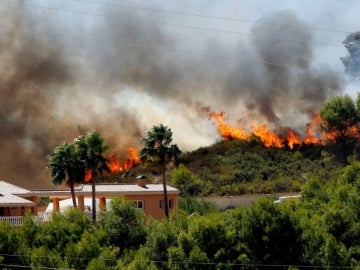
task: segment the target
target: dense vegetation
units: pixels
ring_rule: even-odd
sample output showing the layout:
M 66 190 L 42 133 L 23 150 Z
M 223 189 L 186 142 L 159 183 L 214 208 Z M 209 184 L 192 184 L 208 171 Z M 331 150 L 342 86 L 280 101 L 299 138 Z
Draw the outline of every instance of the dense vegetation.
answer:
M 15 228 L 6 223 L 0 223 L 0 243 L 1 269 L 16 269 L 16 265 L 36 269 L 60 268 L 73 269 L 250 269 L 337 269 L 360 269 L 360 162 L 355 162 L 343 169 L 339 178 L 326 183 L 314 178 L 308 179 L 302 187 L 302 197 L 298 200 L 292 199 L 278 204 L 269 198 L 260 199 L 247 208 L 236 208 L 221 212 L 192 198 L 187 199 L 193 206 L 192 211 L 180 210 L 161 221 L 149 219 L 145 220 L 142 212 L 134 208 L 131 202 L 121 199 L 112 200 L 112 209 L 107 212 L 102 212 L 98 224 L 93 225 L 89 217 L 75 208 L 71 208 L 63 215 L 55 213 L 49 221 L 40 224 L 28 216 L 23 227 Z
M 360 94 L 355 101 L 346 95 L 333 97 L 324 104 L 320 112 L 322 120 L 320 124 L 324 136 L 321 143 L 309 144 L 295 144 L 292 149 L 285 144 L 282 148 L 276 147 L 265 147 L 259 138 L 253 135 L 248 141 L 236 139 L 223 140 L 211 146 L 203 147 L 191 152 L 183 153 L 179 158 L 179 163 L 183 165 L 176 174 L 178 178 L 187 178 L 186 183 L 179 184 L 170 177 L 171 184 L 190 195 L 206 196 L 213 195 L 238 195 L 256 193 L 300 192 L 300 186 L 312 177 L 324 182 L 338 179 L 342 168 L 355 160 L 360 160 Z M 116 175 L 111 175 L 101 181 L 125 182 L 130 181 L 138 174 L 146 174 L 148 178 L 158 180 L 160 176 L 156 167 L 146 166 L 135 167 L 130 171 Z
M 0 223 L 0 268 L 5 269 L 126 269 L 130 270 L 157 269 L 334 269 L 360 269 L 360 169 L 359 154 L 360 98 L 355 102 L 347 96 L 332 98 L 325 104 L 320 113 L 323 120 L 322 127 L 328 136 L 324 144 L 297 145 L 292 149 L 285 146 L 281 148 L 266 147 L 255 137 L 248 141 L 227 140 L 180 156 L 180 166 L 169 168 L 167 178 L 171 184 L 179 188 L 181 193 L 180 209 L 168 218 L 160 221 L 144 217 L 142 212 L 135 208 L 132 202 L 121 199 L 112 199 L 112 209 L 100 213 L 99 220 L 95 223 L 84 213 L 75 208 L 69 208 L 65 214 L 54 213 L 50 220 L 42 223 L 28 215 L 22 227 L 14 227 L 4 222 Z M 196 198 L 208 195 L 236 195 L 248 193 L 270 193 L 301 190 L 301 198 L 275 203 L 271 197 L 260 199 L 247 208 L 235 208 L 220 212 L 214 206 Z M 125 174 L 113 175 L 106 179 L 94 177 L 94 181 L 109 180 L 124 182 L 139 174 L 145 174 L 161 180 L 165 170 L 160 170 L 155 166 L 137 167 Z M 69 155 L 60 151 L 61 156 L 68 160 Z M 63 171 L 69 172 L 68 167 L 58 167 Z
M 327 181 L 331 179 L 337 179 L 344 165 L 336 160 L 328 148 L 323 145 L 299 145 L 293 149 L 285 148 L 266 147 L 255 137 L 251 142 L 236 139 L 221 141 L 211 146 L 203 147 L 191 152 L 183 153 L 179 159 L 180 166 L 177 168 L 173 167 L 168 169 L 168 176 L 169 184 L 179 188 L 181 192 L 185 192 L 192 196 L 227 195 L 237 195 L 261 193 L 300 192 L 300 186 L 310 178 L 316 178 L 322 181 Z M 161 176 L 155 166 L 144 166 L 140 165 L 124 173 L 113 174 L 98 180 L 106 182 L 133 182 L 136 175 L 146 175 L 149 181 L 161 181 Z M 186 182 L 181 184 L 182 179 Z
M 285 148 L 265 147 L 261 142 L 254 140 L 249 142 L 238 140 L 228 140 L 220 142 L 210 147 L 201 148 L 195 151 L 182 156 L 180 162 L 192 172 L 196 177 L 200 185 L 201 195 L 236 195 L 254 193 L 300 192 L 300 185 L 310 178 L 315 177 L 321 180 L 336 179 L 340 169 L 343 165 L 335 161 L 322 145 L 301 145 L 294 149 Z

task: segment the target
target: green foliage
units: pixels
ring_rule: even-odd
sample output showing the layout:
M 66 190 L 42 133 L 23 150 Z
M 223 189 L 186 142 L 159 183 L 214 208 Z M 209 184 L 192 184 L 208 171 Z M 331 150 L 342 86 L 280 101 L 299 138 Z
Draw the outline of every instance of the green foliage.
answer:
M 145 253 L 148 258 L 152 261 L 167 261 L 168 257 L 168 253 L 167 251 L 170 246 L 175 245 L 177 238 L 176 232 L 169 222 L 164 222 L 152 221 L 149 225 L 149 230 L 145 247 Z
M 9 223 L 2 221 L 0 223 L 0 253 L 3 265 L 4 264 L 20 264 L 20 266 L 23 259 L 21 255 L 22 248 L 23 242 L 21 241 L 22 239 L 19 234 L 16 227 L 11 226 Z
M 217 254 L 220 250 L 226 246 L 226 230 L 220 215 L 218 214 L 213 214 L 213 215 L 201 217 L 197 216 L 193 218 L 189 225 L 189 231 L 188 231 L 190 239 L 194 239 L 193 240 L 195 244 L 200 250 L 206 254 L 207 258 L 212 260 L 217 259 Z
M 352 184 L 359 180 L 360 176 L 360 163 L 359 161 L 355 161 L 350 165 L 344 168 L 343 175 L 342 173 L 341 180 L 342 182 Z
M 46 206 L 53 201 L 48 197 L 39 197 L 37 201 L 37 206 Z
M 98 227 L 93 226 L 86 215 L 75 208 L 71 208 L 64 214 L 55 213 L 49 221 L 40 223 L 27 216 L 23 227 L 16 228 L 5 222 L 0 223 L 0 248 L 2 264 L 28 266 L 34 269 L 54 268 L 77 269 L 127 269 L 131 270 L 150 269 L 258 269 L 262 263 L 271 268 L 275 265 L 282 265 L 284 269 L 295 269 L 301 266 L 308 268 L 331 269 L 341 267 L 351 269 L 358 269 L 360 262 L 360 209 L 359 180 L 356 175 L 358 164 L 354 163 L 343 169 L 341 179 L 324 182 L 315 178 L 309 178 L 302 187 L 303 191 L 301 200 L 290 199 L 284 202 L 276 203 L 270 198 L 259 199 L 246 208 L 235 208 L 224 211 L 198 211 L 192 214 L 182 210 L 172 214 L 169 218 L 160 221 L 149 219 L 145 222 L 143 218 L 128 200 L 115 199 L 112 208 L 103 218 Z M 196 198 L 186 198 L 192 201 Z
M 248 256 L 260 263 L 291 264 L 296 264 L 300 263 L 300 259 L 302 252 L 302 247 L 300 239 L 301 232 L 298 219 L 292 218 L 290 212 L 280 209 L 278 205 L 274 204 L 272 200 L 268 198 L 260 199 L 244 212 L 241 227 L 241 237 L 245 243 L 249 251 Z
M 110 269 L 114 269 L 116 268 L 118 253 L 118 249 L 111 247 L 104 247 L 99 255 L 91 260 L 88 265 L 86 269 L 93 270 L 100 270 L 104 269 L 105 270 Z
M 43 223 L 35 237 L 33 246 L 38 247 L 44 247 L 50 250 L 55 250 L 63 255 L 65 251 L 67 244 L 71 242 L 75 242 L 79 241 L 84 230 L 90 229 L 90 223 L 89 219 L 87 215 L 76 208 L 70 208 L 63 214 L 57 213 L 53 213 L 51 217 L 50 221 Z
M 94 178 L 99 174 L 101 175 L 103 171 L 109 172 L 108 161 L 103 155 L 110 149 L 110 145 L 104 145 L 105 141 L 98 132 L 94 131 L 90 131 L 85 134 L 87 135 L 82 135 L 76 138 L 75 141 L 76 146 L 77 146 L 80 159 L 84 161 L 87 169 L 91 170 L 92 178 Z
M 58 268 L 62 268 L 63 264 L 63 259 L 62 261 L 61 253 L 54 250 L 50 250 L 44 246 L 39 246 L 41 247 L 33 248 L 31 251 L 31 261 L 30 265 L 32 269 L 44 269 L 44 267 L 57 269 Z
M 83 182 L 85 177 L 85 164 L 80 155 L 79 148 L 74 144 L 63 143 L 63 145 L 56 147 L 52 153 L 48 157 L 48 168 L 50 172 L 53 184 L 60 185 L 64 183 L 70 186 L 73 200 L 73 205 L 76 206 L 76 202 L 74 190 L 74 186 L 75 184 Z
M 96 235 L 91 234 L 85 230 L 81 236 L 81 237 L 77 243 L 70 242 L 66 247 L 65 254 L 67 265 L 72 268 L 79 269 L 85 269 L 88 264 L 92 258 L 97 258 L 101 252 L 101 248 L 99 243 L 97 239 L 96 240 Z
M 320 113 L 322 120 L 322 129 L 326 132 L 329 146 L 338 160 L 344 164 L 347 164 L 348 157 L 353 154 L 357 144 L 358 136 L 357 127 L 360 120 L 359 108 L 357 108 L 354 99 L 353 101 L 349 95 L 345 95 L 343 96 L 336 96 L 328 100 L 322 107 Z
M 183 197 L 190 197 L 199 195 L 203 189 L 204 183 L 195 175 L 182 164 L 180 164 L 179 167 L 172 171 L 171 176 L 170 174 L 171 182 L 174 186 L 180 190 L 180 196 Z
M 217 211 L 217 206 L 209 201 L 205 199 L 197 198 L 179 198 L 179 208 L 185 211 L 186 213 L 191 214 L 196 213 L 202 215 L 206 214 L 207 213 Z
M 85 164 L 86 169 L 91 172 L 92 196 L 92 217 L 93 223 L 95 223 L 96 217 L 96 199 L 95 180 L 99 174 L 101 177 L 103 172 L 109 172 L 110 170 L 108 166 L 108 159 L 104 156 L 106 152 L 110 149 L 110 146 L 104 144 L 104 140 L 98 132 L 94 131 L 89 131 L 86 135 L 82 135 L 75 139 L 75 143 L 80 160 Z
M 191 179 L 197 179 L 196 182 L 201 183 L 202 190 L 199 196 L 218 195 L 236 195 L 258 193 L 299 192 L 302 184 L 309 178 L 316 178 L 324 181 L 328 181 L 337 177 L 342 165 L 333 160 L 323 145 L 296 145 L 294 149 L 284 148 L 267 148 L 257 141 L 247 141 L 235 140 L 230 140 L 222 141 L 211 146 L 201 148 L 190 153 L 185 153 L 181 156 L 180 161 L 184 166 L 188 172 L 181 171 L 179 178 L 183 181 Z M 190 186 L 179 187 L 186 190 L 192 187 L 190 182 Z
M 161 172 L 163 185 L 164 189 L 163 191 L 164 197 L 164 213 L 166 218 L 170 217 L 169 216 L 169 209 L 167 193 L 166 172 L 166 166 L 169 162 L 173 161 L 178 162 L 178 158 L 181 152 L 177 145 L 172 143 L 172 133 L 171 129 L 167 127 L 162 124 L 153 126 L 151 130 L 147 132 L 144 138 L 142 139 L 143 147 L 140 152 L 142 162 L 148 160 L 152 161 L 156 161 L 158 163 L 160 172 Z
M 119 247 L 122 252 L 125 249 L 135 249 L 145 242 L 145 238 L 146 234 L 144 224 L 144 216 L 142 212 L 135 208 L 133 202 L 125 199 L 114 198 L 111 202 L 111 209 L 105 212 L 102 212 L 101 215 L 100 228 L 104 229 L 109 238 L 110 245 L 114 246 Z
M 181 152 L 177 145 L 172 143 L 172 133 L 171 129 L 167 127 L 162 124 L 153 126 L 151 130 L 147 132 L 145 137 L 142 140 L 144 146 L 140 152 L 142 160 L 145 160 L 149 158 L 155 158 L 161 165 L 175 159 L 175 161 Z

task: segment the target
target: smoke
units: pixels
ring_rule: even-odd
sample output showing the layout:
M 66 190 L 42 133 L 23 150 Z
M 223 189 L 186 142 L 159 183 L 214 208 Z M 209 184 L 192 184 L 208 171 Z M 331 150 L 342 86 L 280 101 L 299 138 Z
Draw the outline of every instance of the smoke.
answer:
M 71 142 L 74 138 L 91 130 L 97 130 L 105 139 L 120 161 L 127 156 L 126 147 L 131 146 L 138 147 L 138 143 L 145 130 L 156 124 L 163 123 L 173 129 L 174 141 L 184 151 L 215 142 L 216 129 L 202 108 L 228 112 L 235 118 L 249 112 L 261 121 L 266 121 L 276 128 L 287 126 L 301 130 L 309 120 L 309 109 L 318 110 L 327 98 L 340 92 L 342 88 L 342 79 L 327 66 L 316 69 L 312 68 L 313 52 L 312 36 L 304 22 L 291 12 L 285 12 L 269 15 L 260 20 L 267 23 L 254 24 L 248 39 L 222 33 L 206 33 L 198 29 L 191 30 L 167 25 L 167 17 L 157 17 L 148 12 L 133 12 L 119 8 L 106 9 L 103 17 L 81 32 L 94 38 L 88 40 L 80 38 L 76 41 L 66 42 L 55 20 L 53 25 L 47 25 L 52 35 L 41 35 L 28 30 L 34 22 L 29 10 L 19 5 L 3 14 L 9 23 L 0 40 L 0 67 L 2 74 L 0 81 L 0 119 L 2 159 L 0 163 L 0 178 L 30 188 L 43 188 L 51 185 L 46 166 L 46 157 L 53 149 L 64 141 Z M 196 23 L 195 19 L 188 24 Z M 219 39 L 220 34 L 226 37 Z
M 232 95 L 240 95 L 245 96 L 244 104 L 250 110 L 259 113 L 270 123 L 276 125 L 288 125 L 296 129 L 296 125 L 303 128 L 305 123 L 301 121 L 310 110 L 319 108 L 327 98 L 341 91 L 342 81 L 341 77 L 326 66 L 316 69 L 311 67 L 313 59 L 312 50 L 312 35 L 305 24 L 293 12 L 285 11 L 276 14 L 269 15 L 260 20 L 265 24 L 256 24 L 252 29 L 252 33 L 250 53 L 246 55 L 244 60 L 230 76 L 227 85 L 228 92 Z M 244 50 L 240 47 L 238 52 L 244 55 Z M 255 62 L 256 56 L 259 60 Z
M 87 91 L 86 87 L 78 86 L 75 69 L 75 63 L 66 57 L 66 51 L 62 48 L 52 39 L 30 30 L 32 22 L 29 15 L 22 5 L 15 5 L 1 14 L 9 23 L 1 34 L 0 51 L 0 68 L 1 72 L 0 85 L 0 127 L 1 133 L 0 146 L 2 154 L 0 165 L 0 179 L 31 188 L 42 188 L 52 186 L 46 168 L 47 156 L 57 146 L 65 141 L 72 142 L 73 139 L 89 130 L 95 129 L 102 133 L 115 152 L 122 148 L 126 143 L 130 143 L 129 138 L 138 137 L 140 133 L 134 119 L 136 115 L 130 114 L 126 109 L 112 108 L 111 102 L 107 102 L 106 106 L 109 111 L 99 111 L 102 102 L 101 98 Z M 126 135 L 122 132 L 126 129 Z
M 352 77 L 358 79 L 360 74 L 360 31 L 349 34 L 343 42 L 343 43 L 348 52 L 348 55 L 344 57 L 340 57 L 342 62 L 345 67 L 345 71 Z
M 243 111 L 251 112 L 262 121 L 266 121 L 276 129 L 285 125 L 296 129 L 301 133 L 309 120 L 309 111 L 318 110 L 326 99 L 342 91 L 343 81 L 341 76 L 325 65 L 317 69 L 313 67 L 313 37 L 307 25 L 292 12 L 284 11 L 266 16 L 252 27 L 249 40 L 238 38 L 233 49 L 229 44 L 232 39 L 213 39 L 208 37 L 198 43 L 199 37 L 195 31 L 189 36 L 179 31 L 176 35 L 160 24 L 140 22 L 154 21 L 153 16 L 127 13 L 114 9 L 104 22 L 103 39 L 111 40 L 113 45 L 112 50 L 101 51 L 96 62 L 102 72 L 102 78 L 111 84 L 122 84 L 148 95 L 164 100 L 175 100 L 182 104 L 183 111 L 194 111 L 194 104 L 199 103 L 217 110 L 223 110 L 236 115 L 241 107 Z M 195 40 L 197 50 L 192 49 L 193 55 L 177 53 L 185 47 L 189 39 Z M 110 59 L 116 63 L 108 65 Z M 115 21 L 113 17 L 122 18 Z M 134 44 L 132 47 L 125 44 Z

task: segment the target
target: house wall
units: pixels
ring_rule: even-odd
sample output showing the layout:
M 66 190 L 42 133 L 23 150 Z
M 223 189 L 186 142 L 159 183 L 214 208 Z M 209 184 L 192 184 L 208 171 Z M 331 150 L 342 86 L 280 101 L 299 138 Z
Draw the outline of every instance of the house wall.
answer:
M 155 195 L 126 195 L 125 198 L 131 200 L 140 200 L 144 201 L 144 212 L 146 216 L 151 216 L 159 220 L 163 219 L 165 217 L 164 210 L 163 208 L 160 208 L 160 201 L 163 200 L 163 194 L 159 194 Z M 178 195 L 174 194 L 168 194 L 168 201 L 172 200 L 173 202 L 173 207 L 168 209 L 170 213 L 178 208 Z
M 22 207 L 18 206 L 20 207 L 1 207 L 0 210 L 0 216 L 23 216 L 26 212 L 31 211 L 31 207 Z
M 164 209 L 160 207 L 160 201 L 163 200 L 163 193 L 155 194 L 150 195 L 144 194 L 132 195 L 134 194 L 122 195 L 111 195 L 113 196 L 98 195 L 97 197 L 99 205 L 99 209 L 104 209 L 107 201 L 114 198 L 123 198 L 134 201 L 143 201 L 143 209 L 145 216 L 151 216 L 156 219 L 160 220 L 165 217 Z M 172 200 L 173 205 L 169 209 L 169 213 L 170 213 L 178 208 L 178 194 L 168 194 L 168 201 Z M 53 211 L 60 211 L 59 202 L 59 198 L 54 197 L 52 198 L 54 207 L 53 206 Z M 89 198 L 89 196 L 77 196 L 79 209 L 80 205 L 84 206 L 84 198 Z M 87 209 L 82 209 L 85 210 Z

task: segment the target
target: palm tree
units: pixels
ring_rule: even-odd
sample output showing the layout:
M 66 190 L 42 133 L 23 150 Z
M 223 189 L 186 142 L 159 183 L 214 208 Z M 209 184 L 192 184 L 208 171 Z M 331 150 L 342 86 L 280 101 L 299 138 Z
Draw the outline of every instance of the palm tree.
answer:
M 85 164 L 81 160 L 77 149 L 74 144 L 70 144 L 64 143 L 63 145 L 56 147 L 52 153 L 48 157 L 48 168 L 49 168 L 53 184 L 60 185 L 64 183 L 70 186 L 73 203 L 73 207 L 77 207 L 74 186 L 77 183 L 81 183 L 84 178 L 85 174 Z
M 154 127 L 149 131 L 147 131 L 145 138 L 141 139 L 144 145 L 140 153 L 142 161 L 150 160 L 151 161 L 156 161 L 159 165 L 162 176 L 164 196 L 164 208 L 166 219 L 169 215 L 168 200 L 167 192 L 166 175 L 166 166 L 169 162 L 173 160 L 177 162 L 178 157 L 181 152 L 177 145 L 172 143 L 172 131 L 167 127 L 161 124 Z
M 79 149 L 80 155 L 86 166 L 86 169 L 91 172 L 92 196 L 92 215 L 93 223 L 95 223 L 96 217 L 96 199 L 95 180 L 99 173 L 101 176 L 103 171 L 109 172 L 108 159 L 103 156 L 105 152 L 111 148 L 107 145 L 104 145 L 104 139 L 95 131 L 90 131 L 84 136 L 80 136 L 76 139 L 76 143 Z

